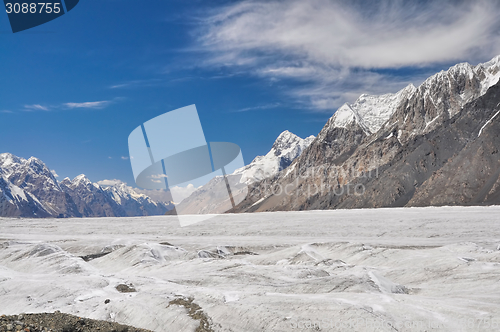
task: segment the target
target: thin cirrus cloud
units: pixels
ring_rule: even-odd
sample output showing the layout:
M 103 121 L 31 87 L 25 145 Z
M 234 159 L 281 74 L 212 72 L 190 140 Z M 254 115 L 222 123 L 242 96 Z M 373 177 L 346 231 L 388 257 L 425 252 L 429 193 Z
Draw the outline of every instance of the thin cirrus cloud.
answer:
M 146 80 L 133 80 L 113 85 L 108 88 L 113 89 L 117 89 L 132 88 L 145 87 L 149 87 L 157 85 L 163 82 L 163 80 L 161 79 L 148 79 Z
M 24 110 L 29 111 L 49 111 L 49 107 L 40 105 L 41 104 L 34 104 L 32 105 L 26 105 L 24 106 Z
M 271 103 L 273 104 L 268 104 L 250 107 L 243 108 L 233 111 L 234 112 L 245 112 L 252 111 L 265 110 L 279 107 L 282 104 L 278 103 Z
M 63 104 L 47 106 L 39 104 L 25 105 L 24 106 L 23 110 L 31 112 L 38 111 L 50 111 L 62 109 L 102 109 L 114 102 L 111 100 L 104 100 L 106 101 L 84 102 L 79 103 L 75 102 L 63 103 Z M 119 98 L 115 98 L 116 101 Z M 4 112 L 10 112 L 9 110 Z
M 301 86 L 292 90 L 293 95 L 306 102 L 314 109 L 329 109 L 353 98 L 360 93 L 373 93 L 394 92 L 411 82 L 418 85 L 428 73 L 417 76 L 405 76 L 381 73 L 384 69 L 423 68 L 466 60 L 471 62 L 487 60 L 500 53 L 500 27 L 497 15 L 500 4 L 494 0 L 466 1 L 454 0 L 409 2 L 402 1 L 337 1 L 319 0 L 259 1 L 251 0 L 234 3 L 213 10 L 202 22 L 197 41 L 206 55 L 203 65 L 208 67 L 219 66 L 245 70 L 256 75 L 275 79 L 299 82 Z
M 92 109 L 100 109 L 104 108 L 109 105 L 112 101 L 97 101 L 95 102 L 84 102 L 78 103 L 72 102 L 68 103 L 64 103 L 63 106 L 69 109 L 77 109 L 81 108 Z

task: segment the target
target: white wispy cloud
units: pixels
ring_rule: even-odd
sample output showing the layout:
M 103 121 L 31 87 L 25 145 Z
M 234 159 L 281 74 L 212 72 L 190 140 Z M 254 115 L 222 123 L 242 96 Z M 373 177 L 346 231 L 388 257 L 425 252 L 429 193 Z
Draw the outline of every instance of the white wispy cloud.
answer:
M 383 92 L 394 92 L 411 82 L 418 84 L 423 77 L 401 77 L 397 75 L 380 74 L 380 69 L 394 69 L 410 67 L 420 68 L 462 61 L 476 62 L 486 60 L 500 53 L 500 39 L 498 13 L 500 2 L 492 0 L 467 1 L 451 0 L 414 2 L 404 1 L 340 1 L 318 0 L 260 1 L 250 0 L 233 3 L 213 10 L 204 21 L 198 33 L 198 41 L 207 56 L 202 64 L 208 67 L 227 67 L 246 71 L 263 77 L 300 82 L 301 86 L 291 91 L 293 95 L 307 101 L 312 108 L 329 109 L 339 105 L 340 100 L 356 93 L 377 93 L 382 85 L 386 85 Z
M 177 200 L 173 203 L 179 203 L 184 199 L 188 197 L 195 191 L 198 189 L 192 184 L 188 184 L 187 186 L 183 187 L 175 186 L 170 188 L 171 195 Z
M 259 110 L 263 110 L 275 108 L 280 106 L 282 104 L 278 103 L 271 103 L 273 104 L 268 104 L 250 107 L 243 108 L 233 111 L 234 112 L 243 112 Z
M 128 81 L 110 86 L 109 88 L 112 89 L 135 88 L 140 87 L 148 87 L 157 85 L 163 82 L 165 80 L 161 79 L 147 79 L 145 80 L 134 80 Z
M 49 111 L 49 108 L 47 106 L 43 106 L 39 104 L 35 104 L 31 105 L 26 105 L 24 106 L 25 110 L 32 111 Z
M 101 109 L 107 106 L 112 102 L 110 101 L 98 101 L 94 102 L 84 102 L 78 103 L 72 102 L 68 103 L 64 103 L 63 106 L 70 109 L 81 108 L 100 109 Z
M 127 160 L 130 158 L 126 156 L 121 156 L 121 159 L 123 160 Z
M 104 180 L 98 181 L 97 184 L 99 184 L 101 186 L 113 186 L 117 185 L 124 184 L 126 185 L 127 183 L 117 179 L 106 179 Z
M 8 110 L 1 110 L 0 113 L 14 113 L 12 111 Z
M 168 176 L 164 174 L 154 174 L 150 176 L 152 177 L 150 178 L 157 179 L 168 178 Z

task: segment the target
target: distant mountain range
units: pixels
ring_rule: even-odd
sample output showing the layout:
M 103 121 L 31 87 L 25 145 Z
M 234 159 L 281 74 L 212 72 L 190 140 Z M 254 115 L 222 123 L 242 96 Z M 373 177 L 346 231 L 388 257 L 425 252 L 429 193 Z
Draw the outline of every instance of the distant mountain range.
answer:
M 161 215 L 173 208 L 173 204 L 154 201 L 146 195 L 137 192 L 132 188 L 123 183 L 110 186 L 102 186 L 92 182 L 82 174 L 71 180 L 67 177 L 59 183 L 47 166 L 39 159 L 32 157 L 26 160 L 5 152 L 0 157 L 0 217 L 117 217 L 128 216 Z
M 239 212 L 319 209 L 457 205 L 483 205 L 500 204 L 500 83 L 500 55 L 486 63 L 473 66 L 467 63 L 458 64 L 429 78 L 418 87 L 410 85 L 397 93 L 379 96 L 361 95 L 355 103 L 342 105 L 328 121 L 316 138 L 292 164 L 277 175 L 254 183 L 245 199 L 232 211 Z

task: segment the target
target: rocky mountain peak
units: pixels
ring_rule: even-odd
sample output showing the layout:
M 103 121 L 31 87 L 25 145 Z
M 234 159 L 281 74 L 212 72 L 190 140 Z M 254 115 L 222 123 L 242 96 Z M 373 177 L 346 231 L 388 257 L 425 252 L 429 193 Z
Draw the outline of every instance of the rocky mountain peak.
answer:
M 272 149 L 274 149 L 278 151 L 289 148 L 294 145 L 300 142 L 302 139 L 296 135 L 287 130 L 286 130 L 280 134 L 275 141 L 272 147 Z
M 484 95 L 489 88 L 497 83 L 500 77 L 500 58 L 496 57 L 491 61 L 473 66 L 468 63 L 461 63 L 453 66 L 446 70 L 431 76 L 422 83 L 412 95 L 402 101 L 386 126 L 386 130 L 398 133 L 397 137 L 400 142 L 405 142 L 416 136 L 428 133 L 441 126 L 444 122 L 458 114 L 466 104 Z
M 39 159 L 35 157 L 30 157 L 29 159 L 25 161 L 26 166 L 33 172 L 36 174 L 42 174 L 46 175 L 51 178 L 56 182 L 54 178 L 53 179 L 53 174 L 51 173 L 49 168 Z
M 16 156 L 10 153 L 1 153 L 0 156 L 0 166 L 3 167 L 7 166 L 11 164 L 20 164 L 25 159 Z
M 22 165 L 24 161 L 27 161 L 25 159 L 18 157 L 10 153 L 4 153 L 0 154 L 0 174 L 1 174 L 7 178 L 21 165 Z
M 303 139 L 287 130 L 278 136 L 271 149 L 265 156 L 258 156 L 248 165 L 235 171 L 233 175 L 243 175 L 242 180 L 249 183 L 258 180 L 274 176 L 289 165 L 295 159 L 308 147 L 315 138 L 314 136 L 310 136 L 304 139 Z
M 75 187 L 82 186 L 82 185 L 85 186 L 90 185 L 93 183 L 83 174 L 81 174 L 77 176 L 71 181 L 71 185 Z

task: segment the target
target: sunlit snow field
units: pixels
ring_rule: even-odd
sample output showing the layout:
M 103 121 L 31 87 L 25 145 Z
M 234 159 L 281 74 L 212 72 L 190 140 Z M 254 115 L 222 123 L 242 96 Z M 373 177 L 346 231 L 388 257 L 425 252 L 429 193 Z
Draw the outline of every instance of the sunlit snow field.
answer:
M 262 213 L 221 215 L 201 223 L 181 228 L 175 216 L 75 219 L 0 219 L 0 314 L 9 314 L 59 311 L 89 318 L 103 319 L 158 331 L 194 331 L 204 321 L 211 325 L 203 331 L 490 331 L 500 330 L 500 207 L 443 207 Z M 121 293 L 115 288 L 120 283 L 134 288 L 137 292 Z M 109 254 L 90 256 L 87 262 L 80 257 L 101 253 Z

